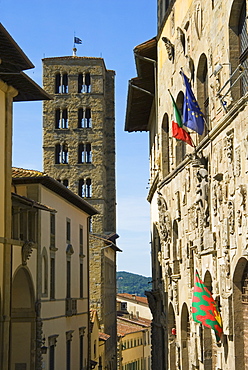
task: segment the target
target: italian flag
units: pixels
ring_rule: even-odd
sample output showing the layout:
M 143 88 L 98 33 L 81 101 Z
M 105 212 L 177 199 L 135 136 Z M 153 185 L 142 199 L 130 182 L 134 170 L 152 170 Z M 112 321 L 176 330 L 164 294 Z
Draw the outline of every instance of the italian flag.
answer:
M 182 118 L 181 120 L 181 115 L 172 95 L 170 94 L 172 99 L 174 114 L 174 116 L 172 122 L 172 136 L 177 139 L 180 140 L 181 140 L 187 143 L 193 147 L 194 146 L 189 133 L 183 129 Z

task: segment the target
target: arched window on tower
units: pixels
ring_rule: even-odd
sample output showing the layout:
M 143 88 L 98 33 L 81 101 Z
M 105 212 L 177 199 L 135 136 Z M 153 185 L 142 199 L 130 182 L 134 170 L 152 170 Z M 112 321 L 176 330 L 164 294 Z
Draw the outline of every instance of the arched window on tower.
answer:
M 62 146 L 61 157 L 61 163 L 64 164 L 68 164 L 68 146 L 65 142 Z
M 84 80 L 83 76 L 83 73 L 80 73 L 78 76 L 78 93 L 82 93 L 83 91 L 83 78 Z
M 85 195 L 87 198 L 91 198 L 92 196 L 92 185 L 91 180 L 92 179 L 88 178 L 87 177 L 86 182 Z
M 62 73 L 57 73 L 55 76 L 55 92 L 56 94 L 61 93 L 68 93 L 68 74 L 66 73 L 60 74 Z
M 61 125 L 60 127 L 60 109 L 56 109 L 55 112 L 55 129 L 60 129 Z
M 67 73 L 63 73 L 62 78 L 62 93 L 68 93 L 68 75 Z
M 62 109 L 56 109 L 55 112 L 55 128 L 58 129 L 68 129 L 68 110 L 66 109 L 60 110 Z
M 56 144 L 55 147 L 55 164 L 60 164 L 61 162 L 61 146 L 60 144 Z
M 60 93 L 61 77 L 60 73 L 57 73 L 55 76 L 55 92 L 56 94 Z
M 86 93 L 90 93 L 91 91 L 91 80 L 90 73 L 86 73 L 85 76 L 85 91 Z
M 85 156 L 86 154 L 85 161 L 86 163 L 90 163 L 92 162 L 92 158 L 91 145 L 92 144 L 88 143 L 87 142 L 86 147 Z
M 84 147 L 85 147 L 83 143 L 80 143 L 78 146 L 78 163 L 80 164 L 85 162 L 85 154 Z
M 86 196 L 85 195 L 84 188 L 84 180 L 82 177 L 80 180 L 79 178 L 78 187 L 78 195 L 82 197 Z
M 84 112 L 83 108 L 79 108 L 78 111 L 78 128 L 83 128 L 84 126 Z
M 86 108 L 85 113 L 85 127 L 88 128 L 92 127 L 91 113 L 91 109 L 90 108 Z
M 91 80 L 90 73 L 80 73 L 78 76 L 78 93 L 90 93 L 91 91 Z

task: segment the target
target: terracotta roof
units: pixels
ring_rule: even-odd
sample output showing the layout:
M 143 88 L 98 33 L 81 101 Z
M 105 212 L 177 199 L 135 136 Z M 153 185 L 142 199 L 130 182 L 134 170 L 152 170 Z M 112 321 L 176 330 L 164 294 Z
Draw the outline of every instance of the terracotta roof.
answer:
M 99 340 L 107 341 L 110 337 L 111 336 L 105 333 L 99 332 Z
M 117 299 L 118 297 L 121 298 L 131 300 L 133 300 L 139 303 L 142 303 L 148 305 L 148 301 L 146 297 L 141 297 L 139 296 L 126 293 L 118 293 L 117 295 Z
M 35 170 L 32 170 L 20 168 L 12 167 L 12 176 L 13 178 L 26 177 L 34 177 L 45 176 L 45 174 L 46 173 Z
M 43 58 L 42 61 L 50 60 L 54 60 L 61 59 L 59 60 L 67 59 L 65 60 L 72 59 L 70 60 L 84 59 L 88 59 L 95 60 L 93 59 L 100 60 L 104 61 L 104 59 L 100 57 L 87 57 L 83 56 L 85 57 L 75 56 L 62 56 L 60 57 L 51 57 Z
M 30 170 L 19 168 L 12 168 L 12 181 L 14 185 L 21 184 L 28 184 L 39 183 L 43 185 L 50 190 L 56 193 L 89 215 L 94 215 L 99 213 L 94 207 L 85 200 L 67 188 L 62 184 L 56 180 L 50 177 L 44 173 L 39 171 Z
M 141 331 L 151 326 L 151 320 L 146 319 L 142 318 L 136 319 L 137 318 L 131 319 L 130 319 L 122 317 L 117 317 L 117 331 L 118 335 L 125 336 L 125 335 Z

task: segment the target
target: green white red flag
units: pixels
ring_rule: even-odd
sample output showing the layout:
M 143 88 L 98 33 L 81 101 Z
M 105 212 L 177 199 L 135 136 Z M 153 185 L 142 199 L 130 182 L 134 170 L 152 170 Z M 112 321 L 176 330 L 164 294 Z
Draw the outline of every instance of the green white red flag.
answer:
M 194 146 L 189 133 L 187 131 L 183 129 L 183 125 L 180 112 L 175 102 L 173 97 L 170 92 L 173 105 L 174 115 L 172 122 L 172 136 L 177 139 L 185 142 L 192 146 Z
M 205 326 L 214 330 L 216 337 L 218 343 L 223 332 L 223 328 L 221 316 L 216 303 L 212 296 L 212 295 L 203 282 L 200 278 L 198 273 L 196 270 L 195 278 L 195 282 L 192 301 L 192 315 L 194 321 L 200 323 Z

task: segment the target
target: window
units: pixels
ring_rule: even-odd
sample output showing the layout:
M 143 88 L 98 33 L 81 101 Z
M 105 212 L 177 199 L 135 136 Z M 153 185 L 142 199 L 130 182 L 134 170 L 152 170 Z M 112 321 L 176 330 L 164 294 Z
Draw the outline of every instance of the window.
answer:
M 82 197 L 84 197 L 84 179 L 79 179 L 78 188 L 78 195 Z
M 85 127 L 88 128 L 92 127 L 91 113 L 91 109 L 90 108 L 86 108 L 85 113 Z
M 62 78 L 62 93 L 68 93 L 68 75 L 67 73 L 63 73 Z
M 67 274 L 66 272 L 67 279 L 66 294 L 66 298 L 71 298 L 71 261 L 69 260 L 67 260 Z
M 68 93 L 68 74 L 66 73 L 62 73 L 64 74 L 57 73 L 55 76 L 55 92 L 56 94 L 63 93 Z
M 91 148 L 91 144 L 89 143 L 86 144 L 80 143 L 78 147 L 78 163 L 91 163 L 92 159 Z
M 65 142 L 64 144 L 56 144 L 55 147 L 55 164 L 68 164 L 68 146 Z
M 42 255 L 42 297 L 47 296 L 48 292 L 48 262 L 47 253 L 45 248 L 43 248 Z
M 79 368 L 82 369 L 83 369 L 83 335 L 80 335 L 80 364 Z
M 170 149 L 169 142 L 169 120 L 168 115 L 169 114 L 165 113 L 163 118 L 161 130 L 162 136 L 162 169 L 163 177 L 164 177 L 169 173 L 170 169 L 170 154 L 169 147 Z
M 86 192 L 86 198 L 90 198 L 92 195 L 92 189 L 91 180 L 92 179 L 88 178 L 86 180 L 86 189 L 85 194 Z
M 49 348 L 49 370 L 55 370 L 55 345 L 51 345 Z
M 55 248 L 55 214 L 51 213 L 50 216 L 50 248 L 53 249 Z
M 68 129 L 68 110 L 66 109 L 56 109 L 55 112 L 55 128 L 58 129 Z
M 63 181 L 63 185 L 66 187 L 68 187 L 69 183 L 68 179 L 64 179 Z
M 64 164 L 68 164 L 68 148 L 67 144 L 63 144 L 62 146 L 61 159 L 61 163 Z
M 202 54 L 200 57 L 197 72 L 197 100 L 200 108 L 204 115 L 205 119 L 208 124 L 209 121 L 209 105 L 208 86 L 208 82 L 207 63 L 207 59 L 205 54 Z M 205 127 L 205 129 L 202 138 L 205 136 L 206 132 L 207 132 Z
M 184 158 L 186 153 L 186 144 L 185 142 L 180 140 L 176 140 L 176 165 L 179 165 Z M 176 104 L 180 112 L 180 113 L 182 117 L 183 107 L 184 95 L 182 91 L 180 91 L 177 97 Z
M 71 368 L 71 341 L 70 339 L 66 341 L 66 370 L 70 370 Z
M 55 299 L 55 259 L 53 256 L 50 260 L 50 299 Z
M 70 243 L 71 239 L 71 223 L 69 219 L 67 219 L 66 224 L 66 239 L 67 243 Z
M 91 91 L 91 78 L 90 73 L 80 73 L 78 76 L 78 93 L 90 93 Z
M 83 298 L 83 264 L 84 263 L 80 262 L 80 298 Z
M 83 226 L 80 226 L 79 231 L 79 238 L 80 252 L 81 257 L 83 254 Z
M 87 180 L 81 179 L 79 180 L 78 187 L 78 195 L 82 197 L 90 198 L 92 195 L 92 188 L 91 179 L 89 178 L 85 179 Z
M 89 231 L 90 232 L 92 232 L 93 228 L 93 224 L 91 216 L 88 220 L 89 220 L 89 225 L 88 223 Z
M 239 37 L 239 49 L 240 47 L 239 54 L 239 61 L 246 70 L 241 81 L 241 95 L 243 95 L 247 92 L 248 86 L 248 70 L 247 72 L 248 66 L 248 58 L 247 60 L 248 54 L 248 36 L 247 32 L 246 13 L 246 1 L 244 1 L 241 10 L 240 14 L 238 31 Z
M 79 108 L 78 111 L 78 128 L 83 128 L 84 126 L 84 113 L 85 113 L 83 109 L 84 108 Z

